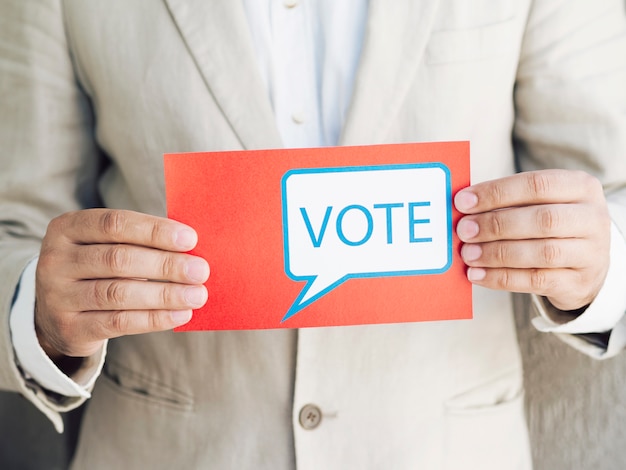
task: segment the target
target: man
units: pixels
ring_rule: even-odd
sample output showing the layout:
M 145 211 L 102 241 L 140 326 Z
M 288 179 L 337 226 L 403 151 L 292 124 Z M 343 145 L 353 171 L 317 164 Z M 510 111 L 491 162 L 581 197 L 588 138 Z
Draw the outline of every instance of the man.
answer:
M 502 1 L 471 5 L 454 0 L 321 2 L 143 1 L 3 1 L 0 5 L 2 57 L 2 153 L 0 264 L 3 327 L 0 385 L 22 393 L 59 425 L 57 412 L 76 406 L 89 396 L 109 340 L 106 361 L 86 412 L 75 467 L 354 468 L 528 468 L 530 464 L 522 406 L 521 370 L 508 291 L 531 292 L 541 315 L 539 325 L 596 356 L 615 354 L 624 343 L 620 320 L 626 307 L 619 284 L 625 277 L 615 262 L 626 249 L 620 233 L 626 229 L 626 136 L 624 72 L 626 30 L 621 2 Z M 455 195 L 455 206 L 466 215 L 457 227 L 474 292 L 474 321 L 279 331 L 172 334 L 167 330 L 190 319 L 190 310 L 206 302 L 207 261 L 186 255 L 198 238 L 191 228 L 155 216 L 164 214 L 162 159 L 163 152 L 470 139 L 474 186 Z M 516 167 L 539 171 L 512 176 Z M 611 330 L 611 335 L 572 336 Z

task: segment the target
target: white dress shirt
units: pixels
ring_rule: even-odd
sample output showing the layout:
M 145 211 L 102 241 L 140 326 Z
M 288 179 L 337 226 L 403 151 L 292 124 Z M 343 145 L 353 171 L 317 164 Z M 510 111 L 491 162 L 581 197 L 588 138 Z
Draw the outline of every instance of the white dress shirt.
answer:
M 337 145 L 350 101 L 365 29 L 368 6 L 368 0 L 243 0 L 260 69 L 274 112 L 277 126 L 285 147 L 315 147 Z M 552 307 L 537 296 L 535 302 L 541 315 L 533 321 L 541 331 L 554 332 L 578 349 L 592 356 L 599 358 L 616 354 L 626 343 L 626 323 L 623 319 L 626 308 L 626 243 L 616 227 L 612 224 L 611 241 L 611 263 L 607 279 L 601 292 L 585 313 L 571 321 L 563 323 L 553 320 L 558 316 L 550 314 Z M 34 329 L 35 275 L 36 259 L 25 270 L 22 276 L 19 291 L 11 312 L 10 326 L 15 350 L 22 369 L 45 388 L 64 395 L 89 397 L 89 390 L 102 368 L 105 354 L 104 348 L 87 372 L 71 379 L 58 370 L 39 345 Z M 609 331 L 613 330 L 607 348 L 590 343 L 574 334 Z M 621 297 L 621 303 L 616 303 L 613 299 Z

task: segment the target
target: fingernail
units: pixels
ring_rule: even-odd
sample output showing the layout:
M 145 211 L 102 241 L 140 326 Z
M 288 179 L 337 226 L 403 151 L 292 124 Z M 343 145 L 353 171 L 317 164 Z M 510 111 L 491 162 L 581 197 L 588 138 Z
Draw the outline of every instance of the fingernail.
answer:
M 475 221 L 464 218 L 458 224 L 457 229 L 457 233 L 461 239 L 465 241 L 465 240 L 470 239 L 478 235 L 479 231 L 479 225 Z
M 175 311 L 171 312 L 171 318 L 172 322 L 175 326 L 179 326 L 183 325 L 187 323 L 191 320 L 192 316 L 192 310 L 185 310 L 183 311 Z
M 480 245 L 472 244 L 464 244 L 461 251 L 463 259 L 466 261 L 474 261 L 478 259 L 482 256 L 482 249 Z
M 456 194 L 454 199 L 455 207 L 461 212 L 469 210 L 476 206 L 478 202 L 478 198 L 476 194 L 470 191 L 466 190 L 462 190 Z
M 185 291 L 185 300 L 189 306 L 196 308 L 202 307 L 206 303 L 208 296 L 207 291 L 205 287 L 188 287 Z
M 177 246 L 181 249 L 185 250 L 189 250 L 193 249 L 196 245 L 198 240 L 196 232 L 188 228 L 184 228 L 176 232 L 174 241 Z
M 473 282 L 477 281 L 481 281 L 486 277 L 486 273 L 485 269 L 479 268 L 468 268 L 467 273 L 467 277 L 469 281 Z
M 200 283 L 204 283 L 208 279 L 209 275 L 209 268 L 208 263 L 204 260 L 200 258 L 194 258 L 187 261 L 185 265 L 185 273 L 188 279 L 194 282 Z

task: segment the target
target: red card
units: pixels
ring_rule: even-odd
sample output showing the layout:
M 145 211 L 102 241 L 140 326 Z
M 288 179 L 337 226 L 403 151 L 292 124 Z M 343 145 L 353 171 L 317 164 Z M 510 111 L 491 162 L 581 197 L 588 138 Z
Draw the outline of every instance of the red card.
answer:
M 472 318 L 471 284 L 467 281 L 454 228 L 460 216 L 452 204 L 453 194 L 470 184 L 469 142 L 451 142 L 347 147 L 169 154 L 164 156 L 168 216 L 198 230 L 199 243 L 192 253 L 207 259 L 211 267 L 208 303 L 194 313 L 193 320 L 176 331 L 290 328 L 463 319 Z

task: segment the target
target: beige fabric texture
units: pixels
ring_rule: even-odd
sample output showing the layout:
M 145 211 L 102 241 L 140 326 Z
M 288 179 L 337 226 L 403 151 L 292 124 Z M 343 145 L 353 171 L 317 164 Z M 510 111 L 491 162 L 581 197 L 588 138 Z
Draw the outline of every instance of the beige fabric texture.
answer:
M 74 468 L 323 468 L 528 469 L 531 465 L 523 405 L 522 369 L 509 294 L 475 288 L 473 321 L 276 331 L 164 333 L 111 340 L 105 369 L 97 382 L 83 422 Z M 57 400 L 20 375 L 13 354 L 6 320 L 20 272 L 37 251 L 48 221 L 58 213 L 101 204 L 164 216 L 163 152 L 272 148 L 281 147 L 269 101 L 259 77 L 242 6 L 233 0 L 34 1 L 7 0 L 0 3 L 0 42 L 3 74 L 0 83 L 2 170 L 0 177 L 0 311 L 0 387 L 22 393 L 48 415 L 77 406 L 78 400 Z M 472 146 L 472 181 L 477 182 L 525 169 L 553 167 L 584 169 L 601 179 L 615 207 L 614 219 L 623 232 L 626 228 L 626 150 L 625 27 L 621 2 L 609 0 L 471 2 L 459 0 L 371 0 L 366 36 L 352 102 L 341 139 L 341 145 L 470 139 Z M 324 424 L 312 432 L 297 425 L 298 410 L 308 402 L 318 404 L 324 414 Z

